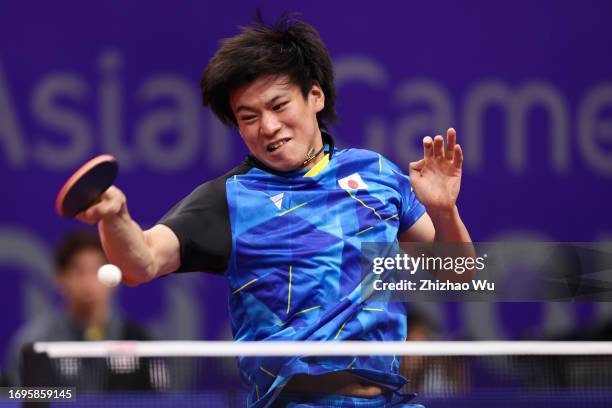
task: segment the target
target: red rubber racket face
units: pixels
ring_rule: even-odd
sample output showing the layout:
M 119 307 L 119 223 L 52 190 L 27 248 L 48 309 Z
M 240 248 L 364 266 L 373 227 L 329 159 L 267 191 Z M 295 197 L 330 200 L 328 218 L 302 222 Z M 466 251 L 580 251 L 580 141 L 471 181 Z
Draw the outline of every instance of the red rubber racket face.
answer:
M 104 154 L 96 157 L 86 163 L 82 166 L 68 179 L 60 190 L 56 198 L 55 205 L 57 213 L 62 216 L 68 218 L 74 218 L 77 214 L 91 206 L 113 183 L 118 173 L 118 164 L 113 156 Z

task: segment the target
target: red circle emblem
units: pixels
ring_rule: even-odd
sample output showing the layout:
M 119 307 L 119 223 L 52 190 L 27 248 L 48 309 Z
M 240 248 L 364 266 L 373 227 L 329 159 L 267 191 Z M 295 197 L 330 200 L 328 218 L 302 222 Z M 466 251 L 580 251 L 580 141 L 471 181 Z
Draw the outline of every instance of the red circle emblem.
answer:
M 351 179 L 352 180 L 348 180 L 348 186 L 352 189 L 356 189 L 360 186 L 359 185 L 356 181 Z

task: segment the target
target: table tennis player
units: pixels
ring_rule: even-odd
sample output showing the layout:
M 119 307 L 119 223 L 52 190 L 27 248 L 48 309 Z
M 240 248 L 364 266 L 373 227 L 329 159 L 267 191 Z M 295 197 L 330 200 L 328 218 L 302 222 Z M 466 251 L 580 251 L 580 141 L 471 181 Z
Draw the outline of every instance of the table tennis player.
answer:
M 374 151 L 337 148 L 328 128 L 336 119 L 334 77 L 330 56 L 316 29 L 305 23 L 285 16 L 274 27 L 259 21 L 223 42 L 204 72 L 201 84 L 203 100 L 224 124 L 237 128 L 250 153 L 243 163 L 219 178 L 205 182 L 178 203 L 151 229 L 144 231 L 131 219 L 125 194 L 113 185 L 104 193 L 100 201 L 77 216 L 81 221 L 97 224 L 108 259 L 122 269 L 126 285 L 137 285 L 173 272 L 202 271 L 225 275 L 230 288 L 229 305 L 235 341 L 332 341 L 336 340 L 399 341 L 406 339 L 406 311 L 404 303 L 369 304 L 360 298 L 360 242 L 471 242 L 455 203 L 459 194 L 463 156 L 453 128 L 444 136 L 423 138 L 423 159 L 409 164 L 409 177 L 397 166 Z M 399 361 L 390 357 L 295 357 L 289 358 L 239 358 L 240 373 L 249 390 L 248 407 L 281 406 L 411 407 L 410 398 L 399 391 L 407 380 L 398 374 Z

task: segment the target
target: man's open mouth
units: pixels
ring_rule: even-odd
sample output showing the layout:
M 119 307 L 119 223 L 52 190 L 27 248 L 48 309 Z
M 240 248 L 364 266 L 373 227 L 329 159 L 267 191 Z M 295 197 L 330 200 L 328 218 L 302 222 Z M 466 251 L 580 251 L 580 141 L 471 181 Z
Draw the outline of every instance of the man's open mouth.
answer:
M 276 142 L 268 145 L 267 147 L 267 151 L 269 152 L 273 152 L 286 143 L 292 139 L 283 139 L 281 140 Z

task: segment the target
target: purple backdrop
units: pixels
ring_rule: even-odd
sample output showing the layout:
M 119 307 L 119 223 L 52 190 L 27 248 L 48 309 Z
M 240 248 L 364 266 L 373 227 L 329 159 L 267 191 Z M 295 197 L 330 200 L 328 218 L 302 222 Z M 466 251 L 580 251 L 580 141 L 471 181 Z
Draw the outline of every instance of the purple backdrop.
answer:
M 612 34 L 610 2 L 433 2 L 258 2 L 95 2 L 0 2 L 0 172 L 3 182 L 2 213 L 0 220 L 0 270 L 5 280 L 0 290 L 4 313 L 0 327 L 0 360 L 4 357 L 8 337 L 22 322 L 58 301 L 51 280 L 50 254 L 57 239 L 75 224 L 56 217 L 53 206 L 55 194 L 68 175 L 84 161 L 104 151 L 118 156 L 122 168 L 118 184 L 127 194 L 131 213 L 145 227 L 151 226 L 168 208 L 199 184 L 238 164 L 246 152 L 237 134 L 225 129 L 201 107 L 198 84 L 201 73 L 221 38 L 235 34 L 238 26 L 249 22 L 260 4 L 265 15 L 273 19 L 283 11 L 300 11 L 304 19 L 319 29 L 334 59 L 338 78 L 340 123 L 333 131 L 340 145 L 375 149 L 405 168 L 420 155 L 419 139 L 455 126 L 467 157 L 459 209 L 475 240 L 534 239 L 549 241 L 589 241 L 612 240 L 612 218 L 610 214 L 612 166 Z M 128 315 L 151 327 L 161 338 L 228 338 L 226 290 L 222 279 L 201 274 L 168 277 L 136 289 L 120 289 L 120 305 Z M 441 324 L 447 336 L 468 336 L 478 338 L 520 338 L 556 334 L 584 325 L 592 325 L 612 317 L 612 307 L 607 304 L 474 304 L 458 305 L 426 304 L 423 309 Z

